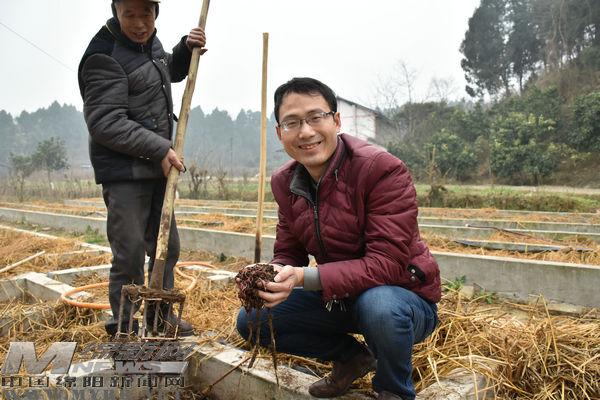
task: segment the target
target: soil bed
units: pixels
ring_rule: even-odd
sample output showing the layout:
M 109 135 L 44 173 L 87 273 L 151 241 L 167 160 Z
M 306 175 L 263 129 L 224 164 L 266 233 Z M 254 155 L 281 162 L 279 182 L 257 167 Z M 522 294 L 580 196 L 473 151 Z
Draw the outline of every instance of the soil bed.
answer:
M 24 260 L 29 257 L 40 253 L 44 250 L 44 253 L 36 257 L 0 274 L 0 279 L 4 279 L 28 272 L 46 272 L 78 267 L 99 265 L 109 263 L 112 256 L 108 253 L 100 254 L 96 251 L 81 246 L 81 242 L 71 239 L 62 238 L 52 239 L 0 228 L 0 269 Z M 67 254 L 73 252 L 78 253 Z

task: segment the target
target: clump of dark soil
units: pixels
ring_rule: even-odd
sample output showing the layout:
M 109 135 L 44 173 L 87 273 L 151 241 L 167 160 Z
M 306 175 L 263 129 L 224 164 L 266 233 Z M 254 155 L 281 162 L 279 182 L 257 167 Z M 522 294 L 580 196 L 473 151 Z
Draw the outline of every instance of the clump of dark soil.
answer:
M 264 300 L 258 296 L 258 290 L 266 290 L 265 286 L 268 282 L 272 282 L 277 273 L 271 264 L 259 263 L 244 267 L 237 273 L 236 280 L 238 288 L 238 296 L 247 313 L 253 309 L 260 310 L 264 305 Z

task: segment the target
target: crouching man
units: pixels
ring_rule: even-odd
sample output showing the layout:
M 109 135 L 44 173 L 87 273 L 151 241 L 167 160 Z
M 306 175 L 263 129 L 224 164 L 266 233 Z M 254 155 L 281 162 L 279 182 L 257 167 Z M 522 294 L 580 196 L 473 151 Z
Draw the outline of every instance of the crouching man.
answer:
M 309 393 L 318 399 L 343 395 L 355 380 L 374 370 L 373 387 L 380 399 L 415 399 L 415 393 L 412 381 L 412 347 L 431 334 L 437 324 L 437 303 L 441 296 L 439 267 L 420 237 L 417 221 L 416 193 L 408 170 L 400 160 L 380 148 L 346 134 L 338 135 L 341 124 L 334 92 L 324 84 L 312 78 L 295 78 L 276 89 L 275 98 L 276 133 L 292 160 L 275 172 L 271 181 L 272 191 L 279 208 L 273 261 L 279 274 L 258 294 L 272 311 L 277 351 L 334 362 L 332 373 L 309 386 Z M 244 338 L 249 338 L 248 320 L 255 320 L 254 310 L 250 315 L 242 308 L 238 314 L 237 329 Z M 270 338 L 266 323 L 262 323 L 261 345 L 268 346 Z M 315 257 L 318 267 L 307 267 L 309 253 Z M 364 336 L 366 346 L 355 339 L 353 332 Z

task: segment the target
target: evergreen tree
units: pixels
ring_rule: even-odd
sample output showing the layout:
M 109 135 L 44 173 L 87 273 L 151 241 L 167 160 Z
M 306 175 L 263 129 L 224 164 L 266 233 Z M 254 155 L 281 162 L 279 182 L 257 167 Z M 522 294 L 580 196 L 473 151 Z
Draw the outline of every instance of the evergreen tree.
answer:
M 509 0 L 508 7 L 508 18 L 510 26 L 510 30 L 507 45 L 507 54 L 512 67 L 512 71 L 516 77 L 520 92 L 523 92 L 524 81 L 528 76 L 534 72 L 541 56 L 541 43 L 534 20 L 530 0 Z
M 51 138 L 38 143 L 37 147 L 31 158 L 36 167 L 47 172 L 48 183 L 51 183 L 51 172 L 59 171 L 68 168 L 69 166 L 66 147 L 64 141 L 54 137 Z
M 506 6 L 506 0 L 483 0 L 468 22 L 468 28 L 461 46 L 460 50 L 464 57 L 460 64 L 465 73 L 465 78 L 469 84 L 466 88 L 468 94 L 474 97 L 482 95 L 485 90 L 491 95 L 497 94 L 503 87 L 507 94 L 509 90 L 510 62 L 506 48 L 507 28 L 505 24 Z

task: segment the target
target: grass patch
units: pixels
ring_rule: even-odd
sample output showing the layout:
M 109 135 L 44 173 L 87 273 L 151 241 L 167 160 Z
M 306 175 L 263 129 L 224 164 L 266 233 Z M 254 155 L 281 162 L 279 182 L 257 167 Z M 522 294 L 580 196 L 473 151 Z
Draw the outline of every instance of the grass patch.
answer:
M 436 191 L 436 195 L 432 197 L 429 191 L 429 185 L 417 185 L 417 198 L 420 206 L 456 208 L 492 208 L 510 210 L 548 211 L 555 212 L 589 212 L 593 213 L 600 209 L 600 195 L 595 194 L 565 193 L 531 190 L 517 188 L 497 187 L 475 188 L 468 186 L 447 185 L 445 191 Z
M 80 238 L 81 241 L 86 242 L 92 244 L 104 245 L 108 242 L 107 241 L 106 237 L 102 234 L 99 233 L 98 230 L 93 229 L 88 225 L 85 232 L 84 233 Z

